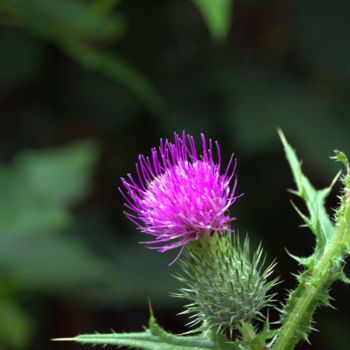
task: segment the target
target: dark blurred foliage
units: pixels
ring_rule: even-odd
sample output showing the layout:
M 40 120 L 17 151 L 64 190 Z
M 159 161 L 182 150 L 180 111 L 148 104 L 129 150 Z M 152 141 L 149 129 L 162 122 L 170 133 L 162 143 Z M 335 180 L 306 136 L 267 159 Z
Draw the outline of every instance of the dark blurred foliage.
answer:
M 336 147 L 347 152 L 350 148 L 350 43 L 349 1 L 254 0 L 236 1 L 232 9 L 228 0 L 213 2 L 202 0 L 153 1 L 1 0 L 0 5 L 0 109 L 0 345 L 2 349 L 80 349 L 77 345 L 50 343 L 50 338 L 95 331 L 123 331 L 140 329 L 147 323 L 149 298 L 161 324 L 175 332 L 183 331 L 184 318 L 175 315 L 182 307 L 167 294 L 177 287 L 172 275 L 177 267 L 167 267 L 176 253 L 161 254 L 144 249 L 138 242 L 144 239 L 124 217 L 122 200 L 117 191 L 120 177 L 133 170 L 136 157 L 158 144 L 160 137 L 171 137 L 173 131 L 185 130 L 194 135 L 204 132 L 208 136 L 219 140 L 225 158 L 234 150 L 239 160 L 239 190 L 245 194 L 231 211 L 242 234 L 247 231 L 255 242 L 262 240 L 270 257 L 278 260 L 277 272 L 284 281 L 279 294 L 281 301 L 285 296 L 284 288 L 290 288 L 296 283 L 290 273 L 299 268 L 287 255 L 284 248 L 299 255 L 308 255 L 313 244 L 311 235 L 304 229 L 299 229 L 300 220 L 289 204 L 290 195 L 285 190 L 294 186 L 276 132 L 277 127 L 281 127 L 304 161 L 305 172 L 317 186 L 326 186 L 338 170 L 329 158 Z M 347 286 L 336 284 L 333 289 L 334 304 L 339 310 L 319 310 L 316 316 L 320 332 L 311 335 L 312 349 L 346 349 L 349 342 L 350 308 Z M 329 208 L 337 204 L 336 189 L 329 201 Z M 309 349 L 311 345 L 303 344 L 301 349 Z

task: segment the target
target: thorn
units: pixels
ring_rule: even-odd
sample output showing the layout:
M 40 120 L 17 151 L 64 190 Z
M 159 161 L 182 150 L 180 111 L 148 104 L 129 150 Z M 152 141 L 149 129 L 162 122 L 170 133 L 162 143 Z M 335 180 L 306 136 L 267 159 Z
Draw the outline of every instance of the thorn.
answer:
M 154 314 L 152 306 L 151 301 L 152 300 L 148 299 L 148 303 L 149 311 L 151 317 L 154 318 Z
M 281 128 L 279 128 L 278 127 L 277 132 L 283 144 L 288 144 L 288 143 L 283 132 Z
M 50 340 L 52 341 L 76 341 L 76 338 L 54 338 L 52 339 Z
M 287 189 L 287 192 L 300 197 L 300 192 L 296 190 L 291 189 Z
M 329 187 L 332 188 L 333 188 L 335 184 L 338 180 L 341 175 L 341 173 L 343 172 L 339 171 L 334 178 L 331 183 Z

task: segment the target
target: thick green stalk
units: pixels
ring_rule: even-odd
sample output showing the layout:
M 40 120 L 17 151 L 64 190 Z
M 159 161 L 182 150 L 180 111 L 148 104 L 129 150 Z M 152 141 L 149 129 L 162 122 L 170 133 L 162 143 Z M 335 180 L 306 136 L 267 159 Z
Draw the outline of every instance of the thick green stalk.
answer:
M 336 231 L 332 238 L 327 242 L 323 252 L 318 258 L 313 265 L 308 268 L 304 273 L 299 276 L 299 284 L 296 290 L 291 294 L 285 309 L 287 311 L 282 321 L 282 325 L 272 347 L 273 350 L 292 350 L 299 342 L 307 337 L 308 329 L 312 322 L 312 317 L 317 307 L 323 304 L 329 304 L 328 297 L 328 289 L 333 282 L 338 279 L 346 280 L 343 271 L 343 263 L 344 259 L 349 252 L 350 240 L 350 202 L 349 179 L 349 174 L 344 178 L 345 189 L 342 198 L 342 202 L 337 214 Z

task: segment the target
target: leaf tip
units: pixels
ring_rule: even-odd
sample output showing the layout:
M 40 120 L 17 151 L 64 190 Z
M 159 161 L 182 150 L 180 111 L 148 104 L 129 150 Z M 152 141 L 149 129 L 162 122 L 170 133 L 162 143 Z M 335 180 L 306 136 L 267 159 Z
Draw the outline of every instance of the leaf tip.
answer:
M 334 150 L 334 156 L 333 156 L 330 158 L 340 162 L 346 166 L 350 165 L 349 164 L 349 161 L 345 153 L 341 151 L 337 150 Z
M 70 341 L 76 341 L 76 338 L 72 337 L 74 338 L 52 338 L 51 341 L 59 342 Z
M 288 144 L 287 140 L 281 128 L 277 128 L 277 132 L 283 144 L 286 145 Z
M 148 299 L 148 303 L 149 313 L 151 318 L 154 318 L 154 312 L 152 306 L 151 301 L 152 300 Z

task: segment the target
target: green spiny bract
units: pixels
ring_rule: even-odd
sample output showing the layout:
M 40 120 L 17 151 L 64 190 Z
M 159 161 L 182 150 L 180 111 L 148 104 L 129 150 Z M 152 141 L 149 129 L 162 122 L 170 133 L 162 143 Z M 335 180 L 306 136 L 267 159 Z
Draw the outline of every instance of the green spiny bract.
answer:
M 185 286 L 178 291 L 174 296 L 186 299 L 191 302 L 185 306 L 184 314 L 191 314 L 189 325 L 198 327 L 201 331 L 210 330 L 216 332 L 227 331 L 231 333 L 240 326 L 241 322 L 248 322 L 256 318 L 262 318 L 261 309 L 271 305 L 274 295 L 269 293 L 270 289 L 277 284 L 277 279 L 268 281 L 269 276 L 273 273 L 274 264 L 264 268 L 265 257 L 260 246 L 251 257 L 248 238 L 241 244 L 237 235 L 226 233 L 220 235 L 216 233 L 209 237 L 205 237 L 188 245 L 179 263 L 183 271 L 181 275 L 176 276 Z

